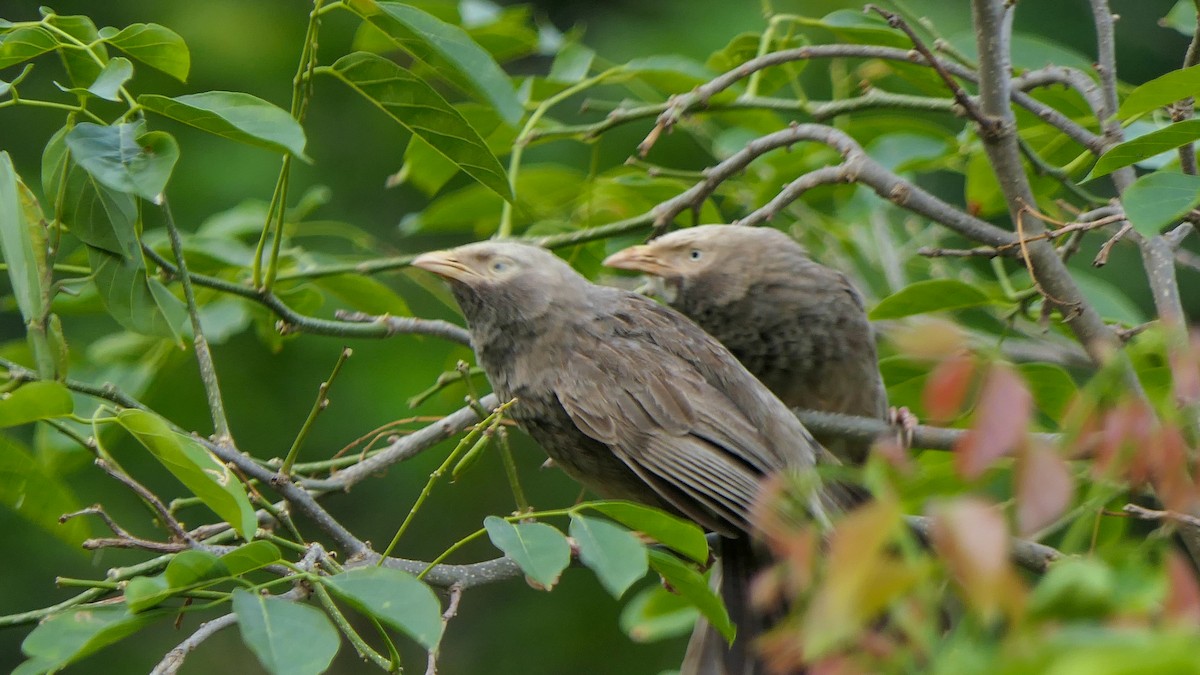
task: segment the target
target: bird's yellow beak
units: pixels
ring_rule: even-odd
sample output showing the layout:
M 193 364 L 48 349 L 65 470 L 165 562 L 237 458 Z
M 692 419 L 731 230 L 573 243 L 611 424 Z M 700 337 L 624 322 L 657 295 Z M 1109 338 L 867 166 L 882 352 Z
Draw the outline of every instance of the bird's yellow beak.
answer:
M 674 268 L 665 262 L 647 245 L 635 245 L 611 255 L 602 262 L 603 266 L 619 269 L 641 272 L 657 276 L 667 276 L 675 272 Z
M 472 278 L 479 277 L 478 273 L 459 259 L 452 250 L 444 250 L 424 253 L 412 261 L 412 266 L 432 273 L 449 280 L 465 282 Z

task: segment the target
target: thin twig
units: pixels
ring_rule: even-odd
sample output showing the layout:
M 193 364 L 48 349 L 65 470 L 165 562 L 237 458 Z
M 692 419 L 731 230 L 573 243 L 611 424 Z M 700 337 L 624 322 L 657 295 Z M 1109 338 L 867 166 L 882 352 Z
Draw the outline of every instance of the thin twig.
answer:
M 174 517 L 166 506 L 154 493 L 131 477 L 101 458 L 96 458 L 94 462 L 96 466 L 113 478 L 122 483 L 136 494 L 155 511 L 163 525 L 168 528 L 174 539 L 191 544 L 195 542 L 186 530 Z
M 941 78 L 951 92 L 955 100 L 969 116 L 973 120 L 978 124 L 985 138 L 996 132 L 997 121 L 986 117 L 975 102 L 963 89 L 926 45 L 902 17 L 873 4 L 867 4 L 864 11 L 874 11 L 885 19 L 891 27 L 899 29 L 907 35 L 914 47 Z
M 237 623 L 237 614 L 230 613 L 201 624 L 192 634 L 167 653 L 151 671 L 151 675 L 174 675 L 181 668 L 186 657 L 207 639 L 221 630 Z
M 442 616 L 442 630 L 443 636 L 450 622 L 457 614 L 457 613 L 463 590 L 460 585 L 452 585 L 448 590 L 449 597 L 447 607 Z M 437 675 L 437 660 L 440 648 L 436 647 L 428 652 L 428 658 L 426 675 Z
M 350 348 L 344 347 L 339 354 L 332 371 L 329 377 L 319 385 L 316 399 L 300 429 L 279 470 L 281 474 L 290 475 L 299 451 L 312 428 L 319 414 L 329 405 L 328 392 L 330 388 L 346 361 L 354 353 Z
M 163 195 L 161 203 L 172 251 L 176 261 L 176 271 L 182 284 L 190 321 L 193 331 L 196 356 L 214 427 L 214 434 L 221 443 L 232 443 L 229 426 L 223 403 L 215 367 L 208 343 L 204 335 L 191 277 L 189 273 L 183 251 L 182 239 L 173 217 L 168 201 Z

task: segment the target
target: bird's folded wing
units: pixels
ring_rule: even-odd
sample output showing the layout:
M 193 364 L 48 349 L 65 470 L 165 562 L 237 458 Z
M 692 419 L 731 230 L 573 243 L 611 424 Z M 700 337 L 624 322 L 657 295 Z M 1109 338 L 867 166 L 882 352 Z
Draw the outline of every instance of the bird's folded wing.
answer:
M 589 345 L 587 357 L 577 354 L 556 390 L 560 404 L 582 433 L 609 446 L 616 455 L 669 502 L 694 519 L 718 531 L 733 534 L 746 529 L 762 476 L 782 468 L 772 459 L 777 453 L 766 447 L 764 438 L 724 393 L 707 382 L 690 364 L 654 343 L 616 338 Z

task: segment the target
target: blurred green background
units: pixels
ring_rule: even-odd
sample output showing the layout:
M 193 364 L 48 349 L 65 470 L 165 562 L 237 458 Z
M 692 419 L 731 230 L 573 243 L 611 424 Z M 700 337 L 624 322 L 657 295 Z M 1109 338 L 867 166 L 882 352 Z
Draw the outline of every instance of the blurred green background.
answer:
M 569 570 L 554 593 L 535 592 L 517 580 L 468 592 L 442 646 L 441 668 L 444 673 L 655 673 L 677 666 L 684 640 L 644 645 L 634 643 L 618 629 L 619 606 L 587 571 Z M 167 96 L 211 90 L 247 91 L 286 108 L 310 4 L 296 0 L 75 0 L 55 3 L 58 14 L 87 13 L 99 26 L 149 22 L 165 25 L 184 37 L 193 56 L 190 80 L 183 85 L 153 71 L 139 72 L 139 85 Z M 330 188 L 330 201 L 315 215 L 366 230 L 383 242 L 383 253 L 419 251 L 449 243 L 434 236 L 403 236 L 397 224 L 427 203 L 423 195 L 407 187 L 384 189 L 385 178 L 399 168 L 407 137 L 403 130 L 329 79 L 319 79 L 306 125 L 313 165 L 295 167 L 292 195 L 319 184 Z M 344 342 L 305 335 L 273 353 L 248 330 L 216 346 L 215 356 L 238 445 L 263 458 L 284 453 Z M 762 7 L 757 1 L 657 0 L 650 2 L 534 2 L 535 15 L 565 31 L 576 25 L 587 29 L 583 42 L 614 63 L 649 54 L 679 53 L 701 60 L 740 32 L 762 29 Z M 404 402 L 468 353 L 435 340 L 405 337 L 352 343 L 355 354 L 331 392 L 332 405 L 319 420 L 301 459 L 322 459 L 367 431 L 400 418 L 451 410 L 461 392 L 435 397 L 414 411 Z M 169 190 L 176 218 L 186 230 L 246 200 L 269 200 L 278 169 L 277 156 L 162 121 L 180 142 L 182 154 Z M 54 586 L 54 575 L 101 579 L 106 569 L 144 559 L 143 555 L 111 550 L 87 555 L 0 509 L 0 540 L 6 555 L 0 566 L 0 615 L 44 606 L 74 593 Z M 479 525 L 485 515 L 512 511 L 512 504 L 499 462 L 492 453 L 456 484 L 439 486 L 404 541 L 404 556 L 428 559 Z M 356 487 L 351 494 L 326 498 L 330 508 L 379 548 L 386 543 L 445 450 L 445 445 Z M 1174 4 L 1169 0 L 1117 1 L 1120 75 L 1125 82 L 1138 83 L 1179 66 L 1188 38 L 1156 23 Z M 167 361 L 144 401 L 184 427 L 207 431 L 210 423 L 192 355 L 179 352 Z M 1068 44 L 1090 61 L 1095 46 L 1087 1 L 1021 2 L 1017 14 L 1017 30 Z M 0 109 L 0 147 L 13 155 L 19 173 L 36 184 L 41 150 L 62 119 L 26 108 Z M 200 620 L 190 614 L 181 631 L 163 625 L 86 661 L 75 672 L 116 673 L 145 672 Z M 624 161 L 651 124 L 647 121 L 603 138 L 595 156 L 581 143 L 561 142 L 535 148 L 530 160 L 551 159 L 585 168 L 591 160 L 610 165 Z M 150 535 L 148 519 L 133 497 L 93 470 L 76 472 L 71 482 L 82 504 L 101 502 L 133 530 Z M 549 508 L 576 500 L 578 488 L 556 472 L 537 470 L 544 456 L 523 440 L 516 451 L 532 502 Z M 182 672 L 201 673 L 224 667 L 252 673 L 258 667 L 233 630 L 226 630 L 189 658 Z M 906 3 L 916 12 L 931 16 L 947 35 L 969 30 L 969 3 L 931 0 Z M 383 278 L 403 288 L 415 314 L 456 319 L 452 311 L 403 273 Z M 355 21 L 335 13 L 325 23 L 320 47 L 327 60 L 350 50 Z M 113 449 L 151 486 L 173 495 L 173 479 L 126 444 Z M 774 9 L 818 17 L 838 8 L 860 9 L 857 2 L 773 2 Z M 29 628 L 0 630 L 0 670 L 20 663 L 19 644 Z M 64 318 L 70 340 L 114 328 L 105 317 Z M 7 0 L 0 5 L 0 19 L 36 19 L 38 2 Z M 344 644 L 332 673 L 366 670 Z M 466 548 L 457 561 L 481 560 L 497 554 L 488 544 Z M 20 323 L 8 311 L 0 334 L 8 341 L 20 335 Z M 83 464 L 88 457 L 59 443 L 63 465 Z M 523 72 L 545 72 L 550 58 L 516 63 Z M 423 655 L 412 650 L 404 661 L 411 672 L 424 670 Z M 53 95 L 44 72 L 27 95 Z M 257 396 L 263 382 L 271 382 L 271 398 Z

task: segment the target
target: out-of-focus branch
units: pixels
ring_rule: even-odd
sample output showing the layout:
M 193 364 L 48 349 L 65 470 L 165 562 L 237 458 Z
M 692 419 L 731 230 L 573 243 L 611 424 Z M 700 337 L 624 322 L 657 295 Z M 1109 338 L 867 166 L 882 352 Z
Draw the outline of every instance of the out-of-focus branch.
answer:
M 931 66 L 921 54 L 913 50 L 867 45 L 832 44 L 803 47 L 774 52 L 750 60 L 687 93 L 672 96 L 666 109 L 658 116 L 655 128 L 638 149 L 644 153 L 662 132 L 668 130 L 691 110 L 706 106 L 712 97 L 755 72 L 773 66 L 799 60 L 826 58 L 875 58 Z M 1020 90 L 1012 89 L 1010 93 L 1013 102 L 1033 113 L 1097 155 L 1102 154 L 1106 147 L 1104 140 L 1052 107 L 1037 100 Z M 979 81 L 979 75 L 974 71 L 953 61 L 939 60 L 940 67 L 951 75 L 974 83 Z
M 1051 547 L 1033 541 L 1015 538 L 1010 538 L 1009 556 L 1012 562 L 1028 570 L 1039 574 L 1047 571 L 1052 563 L 1065 557 L 1063 553 Z M 926 517 L 918 516 L 905 516 L 906 521 L 915 534 L 925 542 L 931 541 L 932 525 L 932 520 Z

